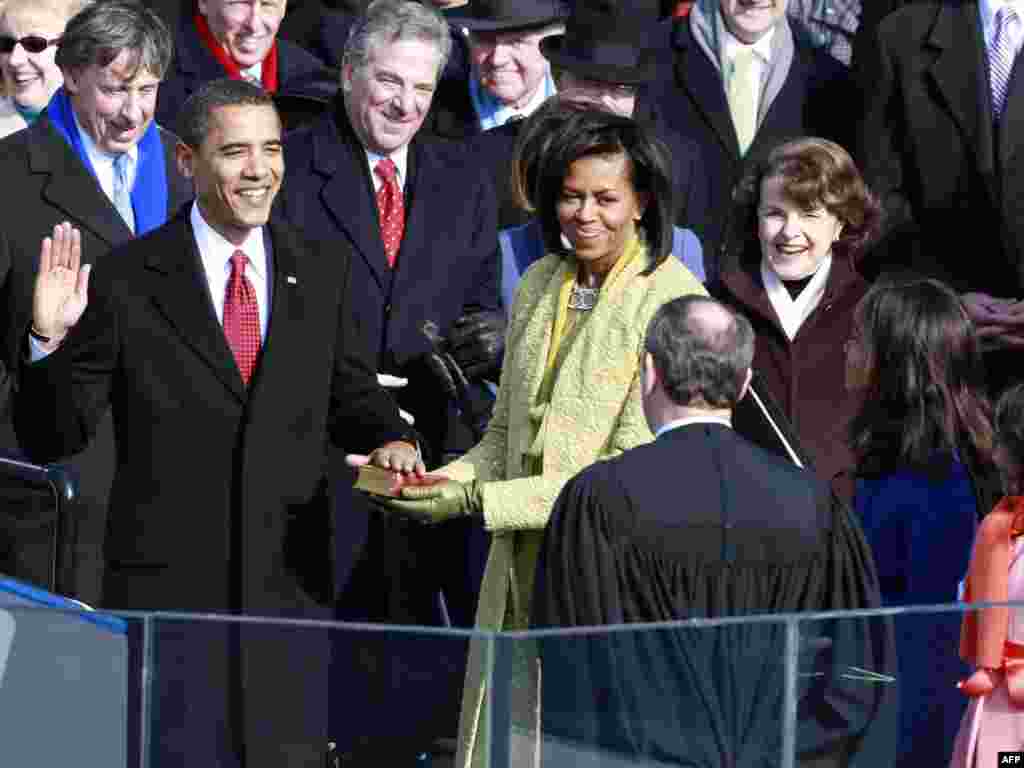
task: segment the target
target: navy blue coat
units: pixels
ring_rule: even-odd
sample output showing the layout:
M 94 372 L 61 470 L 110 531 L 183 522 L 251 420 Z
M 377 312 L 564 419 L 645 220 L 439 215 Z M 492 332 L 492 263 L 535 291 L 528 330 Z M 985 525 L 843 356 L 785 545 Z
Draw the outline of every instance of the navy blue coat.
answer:
M 895 468 L 886 473 L 858 479 L 855 506 L 878 566 L 882 602 L 886 606 L 947 604 L 958 601 L 958 585 L 966 574 L 977 520 L 988 510 L 978 507 L 975 480 L 965 466 L 955 461 L 947 477 L 908 468 Z M 897 767 L 947 762 L 960 721 L 968 700 L 953 685 L 969 671 L 958 655 L 961 613 L 903 615 L 895 622 L 900 689 L 900 749 L 892 754 L 890 765 Z
M 430 462 L 437 459 L 452 420 L 446 395 L 420 360 L 430 345 L 421 331 L 424 321 L 433 321 L 444 335 L 459 316 L 472 308 L 499 309 L 500 260 L 497 241 L 497 203 L 489 180 L 457 145 L 417 136 L 409 146 L 404 194 L 407 225 L 394 270 L 387 268 L 366 152 L 353 132 L 340 96 L 332 113 L 289 135 L 285 140 L 286 179 L 278 201 L 284 216 L 314 240 L 342 244 L 352 250 L 351 282 L 353 319 L 376 352 L 378 371 L 409 378 L 409 386 L 394 391 L 401 407 L 413 414 Z M 430 625 L 445 623 L 438 596 L 444 593 L 451 622 L 457 625 L 471 625 L 479 574 L 467 563 L 465 531 L 457 522 L 431 529 L 392 515 L 369 513 L 359 498 L 347 493 L 342 480 L 337 489 L 337 580 L 342 589 L 336 615 L 344 620 Z M 368 669 L 364 658 L 370 646 L 355 651 L 341 643 L 334 651 L 335 676 L 344 682 L 345 696 L 332 706 L 332 736 L 345 752 L 355 736 L 372 737 L 385 725 L 381 740 L 390 747 L 413 740 L 408 752 L 418 751 L 420 738 L 454 734 L 465 652 L 463 646 L 437 648 L 384 635 L 359 641 L 379 643 L 380 668 Z
M 711 187 L 709 225 L 703 233 L 707 278 L 712 281 L 721 270 L 715 263 L 715 253 L 721 259 L 735 184 L 770 150 L 783 141 L 807 135 L 824 137 L 848 146 L 854 123 L 850 105 L 857 105 L 852 79 L 844 66 L 827 54 L 807 48 L 796 38 L 794 55 L 788 77 L 762 122 L 746 155 L 741 156 L 721 77 L 692 35 L 689 20 L 684 18 L 662 28 L 671 35 L 671 52 L 658 72 L 658 80 L 639 92 L 637 114 L 649 112 L 666 131 L 676 133 L 696 143 Z
M 406 228 L 395 270 L 387 268 L 372 185 L 364 150 L 350 126 L 340 98 L 333 113 L 288 136 L 285 143 L 286 179 L 279 201 L 286 218 L 315 240 L 333 241 L 341 238 L 354 248 L 353 285 L 358 287 L 354 313 L 377 356 L 378 370 L 411 379 L 407 387 L 397 392 L 400 405 L 416 417 L 416 426 L 436 454 L 444 443 L 447 427 L 443 393 L 419 360 L 430 348 L 422 329 L 424 322 L 433 321 L 444 336 L 457 318 L 470 309 L 499 309 L 500 260 L 497 239 L 497 206 L 490 182 L 458 146 L 417 138 L 410 144 L 405 192 Z
M 177 115 L 187 98 L 204 83 L 229 76 L 223 67 L 200 40 L 191 16 L 183 14 L 177 29 L 173 64 L 159 88 L 155 120 L 162 126 L 174 130 Z M 339 78 L 336 71 L 327 67 L 314 56 L 295 44 L 278 38 L 278 92 L 305 95 L 329 99 L 338 88 Z

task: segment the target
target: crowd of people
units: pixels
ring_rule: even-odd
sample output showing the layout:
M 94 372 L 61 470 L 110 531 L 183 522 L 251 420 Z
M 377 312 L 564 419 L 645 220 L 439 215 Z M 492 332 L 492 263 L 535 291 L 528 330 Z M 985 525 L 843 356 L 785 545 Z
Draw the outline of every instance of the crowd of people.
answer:
M 37 490 L 0 486 L 0 572 L 112 609 L 223 613 L 498 631 L 990 600 L 1017 596 L 1024 400 L 1015 358 L 1024 340 L 1024 209 L 1019 202 L 1024 80 L 1014 65 L 1024 40 L 1024 7 L 1015 0 L 935 0 L 861 8 L 857 0 L 447 0 L 0 0 L 0 178 L 11 192 L 0 232 L 0 447 L 39 462 L 68 462 L 79 479 L 72 561 L 49 585 L 53 510 Z M 430 750 L 460 766 L 485 766 L 493 738 L 492 648 L 483 642 L 435 647 L 389 637 L 375 648 L 323 638 L 294 653 L 287 637 L 178 632 L 160 640 L 177 671 L 155 682 L 164 732 L 152 747 L 161 760 L 227 766 L 411 765 Z M 511 659 L 510 727 L 516 764 L 602 764 L 603 755 L 660 765 L 761 765 L 779 751 L 784 635 L 764 624 L 705 637 L 605 638 L 571 654 L 559 643 L 520 644 Z M 813 765 L 945 763 L 971 768 L 1024 745 L 1016 612 L 996 607 L 903 626 L 868 620 L 823 624 L 814 663 L 822 683 L 803 687 L 796 751 Z M 433 475 L 386 498 L 351 489 L 365 464 L 410 476 Z M 894 684 L 860 685 L 838 671 L 840 663 Z

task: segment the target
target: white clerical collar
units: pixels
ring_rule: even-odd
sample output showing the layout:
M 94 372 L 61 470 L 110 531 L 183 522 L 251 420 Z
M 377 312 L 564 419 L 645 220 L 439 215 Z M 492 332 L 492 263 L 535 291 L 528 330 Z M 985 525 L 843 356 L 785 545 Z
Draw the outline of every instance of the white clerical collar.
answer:
M 783 282 L 771 268 L 766 259 L 762 258 L 761 267 L 761 275 L 765 290 L 788 339 L 792 341 L 803 323 L 819 304 L 824 293 L 832 262 L 832 257 L 830 253 L 822 261 L 814 275 L 800 293 L 793 299 Z
M 405 144 L 388 155 L 381 155 L 364 148 L 374 188 L 377 188 L 380 182 L 380 177 L 376 175 L 375 170 L 377 163 L 388 156 L 395 164 L 397 173 L 397 182 L 400 188 L 404 189 L 406 178 L 406 174 L 408 154 L 408 144 Z
M 744 49 L 751 50 L 766 64 L 771 62 L 772 56 L 772 40 L 775 33 L 775 25 L 754 44 L 747 44 L 741 41 L 730 32 L 727 26 L 723 23 L 724 38 L 723 38 L 725 58 L 731 62 L 738 52 Z
M 656 431 L 655 436 L 656 439 L 666 432 L 688 425 L 705 423 L 721 425 L 731 429 L 732 427 L 731 420 L 725 418 L 714 416 L 693 416 L 674 420 L 664 424 Z
M 209 274 L 228 269 L 232 254 L 237 250 L 243 251 L 248 259 L 247 270 L 251 268 L 261 277 L 265 279 L 267 274 L 267 261 L 262 227 L 255 227 L 251 229 L 242 243 L 238 245 L 233 244 L 216 231 L 206 220 L 197 201 L 193 201 L 190 215 L 190 221 L 205 271 Z

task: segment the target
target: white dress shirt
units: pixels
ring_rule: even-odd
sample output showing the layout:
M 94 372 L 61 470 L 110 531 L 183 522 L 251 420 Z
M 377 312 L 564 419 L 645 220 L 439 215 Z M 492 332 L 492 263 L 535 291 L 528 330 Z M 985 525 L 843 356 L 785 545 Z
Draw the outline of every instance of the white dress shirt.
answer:
M 674 420 L 664 424 L 655 432 L 655 439 L 667 432 L 680 427 L 689 425 L 706 423 L 711 424 L 717 424 L 732 429 L 731 420 L 720 417 L 712 416 L 694 416 Z
M 724 58 L 731 72 L 734 58 L 741 49 L 752 50 L 754 54 L 756 81 L 753 91 L 754 97 L 754 115 L 760 114 L 759 106 L 767 71 L 770 65 L 772 57 L 772 39 L 775 33 L 774 26 L 765 35 L 752 45 L 745 44 L 733 35 L 723 24 L 723 30 L 724 34 L 722 38 Z M 727 78 L 723 76 L 723 83 L 727 82 Z
M 509 104 L 502 104 L 495 112 L 493 117 L 497 125 L 503 125 L 514 118 L 524 118 L 528 117 L 542 105 L 548 96 L 545 87 L 545 81 L 541 80 L 530 99 L 526 104 L 519 108 Z
M 243 78 L 255 84 L 262 85 L 262 74 L 263 62 L 261 61 L 249 67 L 240 69 L 240 72 Z
M 1012 42 L 1014 55 L 1019 54 L 1024 40 L 1024 2 L 1009 0 L 980 0 L 978 5 L 983 34 L 987 52 L 991 46 L 996 30 L 995 16 L 1001 7 L 1008 6 L 1013 6 L 1016 10 L 1021 23 L 1015 26 L 1011 26 Z
M 82 127 L 72 109 L 72 115 L 84 148 L 103 192 L 112 203 L 114 198 L 114 163 L 116 156 L 104 152 L 98 148 L 92 138 Z M 138 150 L 137 145 L 133 145 L 126 153 L 129 159 L 127 170 L 127 175 L 129 190 L 133 187 L 137 170 L 138 160 Z
M 379 190 L 384 181 L 375 171 L 377 163 L 386 157 L 390 158 L 396 166 L 396 179 L 399 186 L 404 192 L 407 175 L 408 143 L 386 156 L 365 150 L 371 178 L 373 182 L 375 193 Z
M 243 243 L 237 246 L 228 241 L 211 227 L 204 218 L 197 202 L 193 202 L 190 215 L 190 221 L 205 273 L 218 322 L 223 323 L 225 296 L 231 272 L 231 256 L 237 250 L 243 250 L 249 261 L 245 271 L 245 276 L 253 287 L 256 296 L 260 320 L 261 341 L 265 341 L 268 326 L 270 299 L 269 265 L 265 248 L 263 228 L 259 227 L 252 229 Z

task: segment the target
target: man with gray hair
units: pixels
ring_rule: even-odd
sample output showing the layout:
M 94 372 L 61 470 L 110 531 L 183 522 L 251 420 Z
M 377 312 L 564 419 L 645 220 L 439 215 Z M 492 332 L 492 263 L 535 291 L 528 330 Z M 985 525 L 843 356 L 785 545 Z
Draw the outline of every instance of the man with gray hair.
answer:
M 710 298 L 684 297 L 665 304 L 650 321 L 642 352 L 641 387 L 645 417 L 656 440 L 584 470 L 566 485 L 555 505 L 541 547 L 532 606 L 534 627 L 552 627 L 657 622 L 766 613 L 858 609 L 878 606 L 877 578 L 869 551 L 848 509 L 834 502 L 829 488 L 807 472 L 745 440 L 731 429 L 731 413 L 750 385 L 755 336 L 747 319 Z M 781 755 L 784 632 L 775 623 L 599 635 L 570 644 L 561 638 L 541 642 L 545 764 L 584 765 L 583 752 L 599 753 L 604 765 L 776 765 Z M 828 658 L 806 653 L 822 685 L 800 688 L 797 754 L 843 755 L 858 747 L 885 691 L 881 675 L 874 685 L 844 677 L 838 663 L 881 672 L 887 662 L 884 626 L 850 621 L 837 628 L 816 622 L 808 631 L 825 636 Z
M 175 138 L 153 122 L 158 89 L 172 57 L 171 37 L 158 15 L 134 0 L 104 0 L 88 5 L 68 21 L 55 58 L 65 80 L 35 124 L 0 141 L 0 177 L 9 191 L 0 250 L 0 277 L 6 297 L 5 314 L 8 361 L 20 359 L 31 319 L 32 289 L 37 267 L 40 241 L 60 222 L 69 221 L 81 231 L 84 259 L 89 263 L 102 261 L 111 249 L 162 225 L 192 194 L 190 184 L 179 174 L 174 157 Z M 113 464 L 113 443 L 109 417 L 104 419 L 93 444 L 72 462 L 81 481 L 81 498 L 72 515 L 78 526 L 76 593 L 89 603 L 98 600 L 101 568 L 100 550 Z M 44 583 L 50 553 L 48 517 L 29 500 L 4 505 L 0 517 L 0 570 L 36 583 Z M 0 426 L 0 447 L 13 449 L 16 445 L 6 416 Z M 4 550 L 12 553 L 13 563 L 3 557 Z
M 313 239 L 334 247 L 339 242 L 353 249 L 351 284 L 354 315 L 375 356 L 376 367 L 414 423 L 428 468 L 441 464 L 447 452 L 473 444 L 462 436 L 447 390 L 430 365 L 433 348 L 423 330 L 428 324 L 447 339 L 462 316 L 504 319 L 500 308 L 496 197 L 488 179 L 458 145 L 423 136 L 420 131 L 451 48 L 450 28 L 435 8 L 409 0 L 375 0 L 353 25 L 344 55 L 340 91 L 327 115 L 285 137 L 284 150 L 288 171 L 279 199 L 284 217 Z M 372 514 L 346 481 L 338 484 L 338 584 L 343 588 L 338 615 L 340 619 L 401 624 L 471 626 L 486 550 L 482 541 L 478 561 L 470 558 L 473 527 L 462 520 L 431 529 L 394 516 Z M 351 675 L 345 677 L 346 700 L 351 703 L 343 718 L 347 727 L 393 746 L 411 732 L 454 736 L 462 656 L 442 660 L 443 653 L 408 664 L 413 670 L 446 668 L 417 687 L 406 672 L 396 671 L 389 679 L 403 681 L 397 690 L 382 693 L 386 705 L 375 718 L 371 701 L 352 694 Z M 480 387 L 482 373 L 495 377 L 502 353 L 503 327 L 477 322 L 463 345 L 451 352 L 474 386 Z M 413 718 L 395 716 L 394 705 L 418 701 Z M 400 764 L 400 755 L 391 761 L 378 757 L 376 764 Z M 381 670 L 370 686 L 389 680 Z M 398 648 L 387 652 L 400 668 Z M 423 644 L 407 644 L 413 653 Z M 374 671 L 354 669 L 352 675 Z

